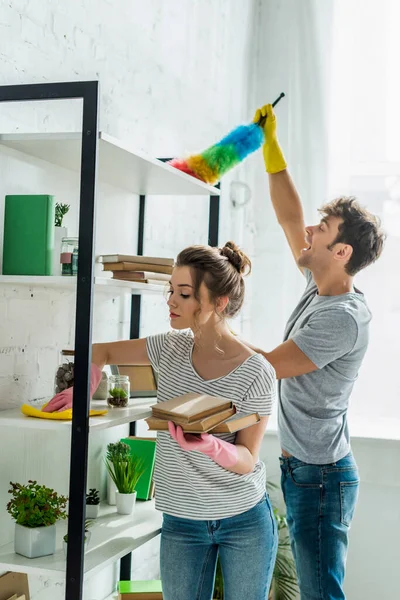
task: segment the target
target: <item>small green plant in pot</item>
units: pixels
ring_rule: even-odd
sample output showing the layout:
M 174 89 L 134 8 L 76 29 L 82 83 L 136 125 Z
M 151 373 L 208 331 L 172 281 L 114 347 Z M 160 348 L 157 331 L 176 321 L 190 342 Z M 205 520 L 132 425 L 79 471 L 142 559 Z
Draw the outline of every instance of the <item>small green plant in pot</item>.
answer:
M 57 494 L 54 490 L 43 485 L 39 485 L 37 481 L 29 480 L 27 485 L 10 482 L 11 487 L 9 493 L 13 495 L 7 506 L 7 511 L 15 521 L 15 552 L 29 558 L 49 555 L 55 553 L 56 535 L 55 525 L 58 520 L 67 518 L 66 507 L 68 498 Z
M 130 455 L 130 449 L 128 445 L 124 443 L 120 442 L 110 443 L 107 446 L 106 460 L 111 463 L 117 460 L 122 460 Z M 110 505 L 116 505 L 116 493 L 117 489 L 108 471 L 107 472 L 107 503 Z
M 118 387 L 114 387 L 108 390 L 108 398 L 107 402 L 110 407 L 114 407 L 123 408 L 128 405 L 129 397 L 127 392 L 122 388 Z
M 87 519 L 95 519 L 98 517 L 100 505 L 100 498 L 98 490 L 92 487 L 86 495 L 86 515 Z
M 84 542 L 85 552 L 86 550 L 88 545 L 90 541 L 91 533 L 89 530 L 93 523 L 93 519 L 85 519 L 85 533 Z M 68 541 L 68 534 L 63 535 L 63 547 L 65 556 L 67 555 Z
M 70 205 L 61 203 L 56 203 L 55 208 L 55 221 L 54 223 L 56 227 L 62 227 L 62 222 L 64 217 L 68 212 L 70 208 Z
M 116 487 L 116 498 L 117 512 L 121 514 L 131 514 L 136 500 L 136 493 L 135 489 L 138 482 L 144 471 L 144 463 L 143 459 L 134 456 L 130 454 L 130 449 L 128 445 L 121 442 L 121 445 L 127 447 L 129 452 L 124 451 L 124 455 L 115 457 L 109 461 L 107 456 L 105 462 L 108 473 Z

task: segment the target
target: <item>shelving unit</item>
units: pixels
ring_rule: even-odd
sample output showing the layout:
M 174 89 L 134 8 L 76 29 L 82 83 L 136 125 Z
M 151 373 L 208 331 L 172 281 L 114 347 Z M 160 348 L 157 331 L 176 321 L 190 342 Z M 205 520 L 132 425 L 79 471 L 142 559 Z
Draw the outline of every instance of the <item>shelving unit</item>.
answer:
M 152 502 L 138 503 L 134 518 L 117 515 L 114 507 L 103 507 L 101 516 L 94 526 L 88 552 L 84 553 L 84 521 L 89 433 L 124 423 L 130 423 L 130 434 L 134 434 L 136 421 L 150 415 L 149 407 L 155 399 L 139 399 L 128 408 L 109 412 L 107 416 L 88 418 L 91 348 L 92 300 L 94 289 L 114 290 L 132 293 L 130 338 L 139 337 L 141 296 L 150 293 L 164 293 L 164 286 L 112 280 L 105 277 L 94 277 L 93 235 L 96 179 L 139 196 L 138 244 L 137 253 L 143 254 L 146 194 L 200 196 L 209 196 L 209 216 L 208 243 L 218 245 L 219 215 L 219 190 L 171 167 L 162 160 L 151 158 L 104 133 L 98 131 L 97 119 L 99 92 L 98 81 L 4 86 L 0 86 L 0 102 L 72 99 L 83 100 L 82 133 L 0 134 L 0 153 L 18 153 L 19 157 L 47 162 L 80 173 L 79 242 L 78 274 L 76 278 L 54 277 L 0 276 L 0 285 L 19 284 L 72 289 L 76 284 L 75 360 L 74 399 L 82 399 L 75 402 L 72 422 L 51 421 L 25 418 L 17 409 L 0 412 L 0 426 L 31 428 L 64 431 L 71 434 L 71 464 L 74 474 L 69 486 L 68 553 L 66 561 L 61 553 L 62 523 L 59 527 L 59 543 L 56 555 L 35 559 L 26 559 L 13 553 L 13 544 L 0 548 L 0 568 L 29 573 L 66 574 L 66 600 L 81 600 L 84 576 L 89 577 L 121 558 L 120 579 L 129 579 L 131 571 L 131 552 L 160 533 L 161 517 L 155 510 Z
M 91 537 L 85 557 L 84 575 L 87 579 L 97 574 L 110 564 L 148 542 L 160 533 L 162 518 L 161 514 L 155 510 L 153 501 L 138 502 L 135 507 L 133 515 L 119 515 L 114 507 L 106 504 L 101 505 L 99 517 L 95 521 L 91 528 Z M 35 575 L 56 576 L 62 577 L 65 573 L 66 561 L 63 548 L 63 537 L 66 532 L 66 522 L 57 522 L 57 532 L 56 551 L 54 555 L 30 559 L 14 553 L 14 544 L 10 543 L 4 546 L 0 546 L 0 570 L 7 570 Z
M 109 409 L 107 415 L 93 417 L 89 418 L 89 424 L 90 432 L 98 431 L 144 419 L 151 415 L 151 411 L 150 406 L 156 403 L 156 398 L 131 398 L 127 408 Z M 28 429 L 64 432 L 71 433 L 72 421 L 49 420 L 38 418 L 27 417 L 17 408 L 2 411 L 0 411 L 0 428 L 5 427 L 9 427 L 21 429 Z M 104 401 L 91 401 L 91 408 L 96 409 L 103 409 L 107 407 Z
M 124 143 L 103 132 L 98 132 L 98 180 L 118 188 L 140 195 L 220 195 L 215 188 L 180 171 L 162 161 L 147 156 Z M 0 134 L 0 145 L 23 153 L 27 155 L 76 172 L 80 171 L 82 135 L 78 133 L 45 133 L 41 134 Z
M 55 288 L 62 288 L 73 289 L 77 283 L 77 277 L 73 276 L 69 277 L 65 276 L 28 276 L 6 275 L 0 275 L 0 284 L 36 286 Z M 119 291 L 123 290 L 134 295 L 149 294 L 165 294 L 165 285 L 139 283 L 141 282 L 121 281 L 104 277 L 94 277 L 94 284 L 98 289 L 105 288 L 111 292 L 115 290 Z

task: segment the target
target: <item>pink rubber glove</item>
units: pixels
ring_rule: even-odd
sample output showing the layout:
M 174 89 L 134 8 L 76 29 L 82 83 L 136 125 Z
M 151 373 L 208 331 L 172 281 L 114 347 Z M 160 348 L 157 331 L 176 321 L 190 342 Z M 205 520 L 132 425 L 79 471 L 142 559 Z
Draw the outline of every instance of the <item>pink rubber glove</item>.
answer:
M 220 439 L 210 434 L 203 433 L 199 436 L 191 434 L 184 434 L 180 426 L 175 427 L 174 422 L 168 422 L 169 431 L 174 440 L 179 444 L 181 448 L 187 451 L 198 451 L 208 456 L 218 464 L 224 468 L 228 469 L 237 463 L 238 459 L 238 452 L 235 445 Z
M 42 410 L 44 412 L 60 412 L 72 408 L 73 398 L 73 385 L 71 387 L 55 395 L 50 401 Z M 102 370 L 92 362 L 91 366 L 90 379 L 90 397 L 91 399 L 98 386 L 102 377 Z

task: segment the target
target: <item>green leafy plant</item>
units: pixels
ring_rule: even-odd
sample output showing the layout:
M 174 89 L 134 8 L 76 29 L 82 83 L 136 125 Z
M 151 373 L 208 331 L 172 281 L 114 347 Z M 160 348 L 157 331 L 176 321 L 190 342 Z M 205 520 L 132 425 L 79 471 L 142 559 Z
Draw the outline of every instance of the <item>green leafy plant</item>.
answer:
M 137 484 L 144 471 L 144 462 L 142 458 L 137 458 L 130 454 L 122 459 L 106 460 L 105 462 L 107 470 L 111 477 L 119 493 L 126 494 L 130 494 L 134 492 Z
M 58 203 L 56 203 L 55 208 L 55 226 L 60 227 L 62 226 L 62 221 L 64 217 L 68 212 L 70 208 L 70 205 L 66 204 Z
M 124 399 L 128 398 L 128 394 L 127 393 L 124 389 L 115 387 L 109 390 L 109 394 L 114 398 L 120 398 Z
M 106 459 L 111 462 L 118 461 L 122 461 L 127 459 L 131 454 L 129 445 L 123 442 L 117 442 L 115 443 L 108 443 L 107 448 Z
M 57 494 L 54 490 L 43 485 L 39 485 L 37 481 L 29 480 L 27 485 L 10 482 L 11 488 L 8 493 L 12 494 L 12 498 L 7 505 L 7 511 L 16 522 L 18 524 L 29 528 L 33 528 L 53 525 L 58 520 L 67 518 L 66 507 L 68 498 Z
M 277 554 L 268 600 L 294 600 L 297 596 L 298 592 L 298 588 L 295 564 L 292 554 L 288 532 L 286 517 L 275 507 L 273 509 L 277 525 L 278 533 L 278 547 Z M 216 573 L 213 600 L 223 600 L 224 596 L 224 591 L 223 576 L 220 561 L 218 560 Z M 267 481 L 267 489 L 278 489 L 278 486 Z
M 85 519 L 85 533 L 87 533 L 89 529 L 93 524 L 93 520 L 91 519 Z M 68 534 L 65 534 L 63 537 L 64 542 L 68 542 Z M 84 541 L 86 541 L 87 540 L 87 536 L 85 534 Z
M 100 504 L 100 498 L 98 490 L 94 488 L 93 488 L 89 490 L 89 494 L 86 494 L 86 505 L 96 505 Z

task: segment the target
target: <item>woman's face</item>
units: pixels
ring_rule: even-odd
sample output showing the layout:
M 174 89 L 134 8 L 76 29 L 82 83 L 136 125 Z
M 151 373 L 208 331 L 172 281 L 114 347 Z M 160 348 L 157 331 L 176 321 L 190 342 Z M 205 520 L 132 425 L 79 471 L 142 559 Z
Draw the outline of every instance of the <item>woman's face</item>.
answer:
M 204 325 L 209 319 L 215 315 L 214 305 L 210 302 L 208 290 L 204 282 L 202 282 L 199 291 L 200 302 L 198 302 L 194 295 L 194 285 L 190 268 L 184 267 L 175 267 L 171 276 L 168 302 L 167 302 L 170 312 L 170 324 L 173 329 L 185 329 L 190 328 L 194 330 L 198 327 Z

